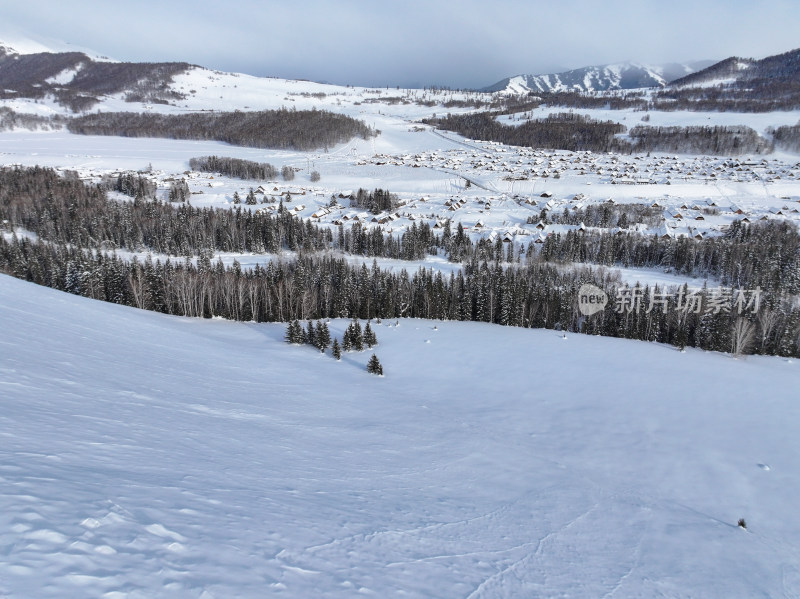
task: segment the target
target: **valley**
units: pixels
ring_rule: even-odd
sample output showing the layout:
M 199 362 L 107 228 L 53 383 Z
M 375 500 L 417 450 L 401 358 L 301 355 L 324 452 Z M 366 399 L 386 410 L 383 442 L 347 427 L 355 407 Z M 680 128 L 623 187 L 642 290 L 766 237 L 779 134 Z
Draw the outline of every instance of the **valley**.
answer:
M 800 423 L 800 98 L 795 51 L 763 58 L 654 64 L 633 62 L 508 77 L 487 88 L 356 86 L 226 72 L 183 62 L 125 62 L 69 45 L 4 39 L 0 34 L 0 598 L 114 598 L 380 597 L 485 599 L 531 597 L 800 597 L 797 428 Z M 274 51 L 272 22 L 258 34 L 259 51 Z M 293 58 L 314 45 L 311 35 L 284 47 Z

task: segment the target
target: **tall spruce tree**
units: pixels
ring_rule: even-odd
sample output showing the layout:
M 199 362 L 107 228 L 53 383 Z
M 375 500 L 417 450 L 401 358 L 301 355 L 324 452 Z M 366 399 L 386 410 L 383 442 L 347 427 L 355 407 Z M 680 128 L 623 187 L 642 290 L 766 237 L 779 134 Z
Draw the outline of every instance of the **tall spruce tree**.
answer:
M 307 324 L 306 335 L 305 342 L 315 347 L 318 347 L 317 342 L 317 331 L 313 322 L 310 319 Z
M 362 330 L 359 321 L 355 318 L 352 324 L 353 328 L 352 338 L 353 342 L 353 348 L 357 351 L 363 351 L 364 347 L 364 338 Z
M 363 336 L 364 342 L 370 350 L 377 343 L 377 339 L 375 333 L 371 327 L 369 322 L 367 322 L 364 329 Z
M 352 328 L 349 324 L 344 333 L 343 338 L 342 349 L 347 352 L 351 351 L 353 349 Z
M 326 323 L 324 323 L 318 320 L 316 327 L 316 346 L 320 351 L 324 353 L 331 343 L 331 338 L 329 329 Z

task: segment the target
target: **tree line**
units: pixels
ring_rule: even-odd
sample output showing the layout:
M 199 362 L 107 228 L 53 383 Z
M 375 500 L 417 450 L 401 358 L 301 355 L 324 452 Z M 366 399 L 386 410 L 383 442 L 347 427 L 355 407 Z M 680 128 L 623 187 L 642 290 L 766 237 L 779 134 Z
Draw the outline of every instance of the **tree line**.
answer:
M 589 283 L 604 289 L 612 299 L 623 291 L 619 281 L 601 268 L 564 269 L 545 263 L 505 266 L 495 263 L 466 264 L 462 271 L 448 275 L 422 268 L 410 275 L 405 269 L 398 273 L 381 270 L 377 265 L 350 265 L 343 257 L 300 255 L 296 260 L 273 262 L 244 271 L 237 262 L 227 267 L 204 258 L 193 261 L 125 260 L 98 250 L 84 250 L 68 245 L 0 237 L 0 270 L 26 280 L 87 297 L 175 315 L 266 322 L 336 318 L 394 318 L 401 317 L 486 322 L 509 326 L 544 328 L 651 341 L 721 351 L 752 352 L 800 357 L 800 308 L 785 300 L 765 304 L 760 312 L 742 317 L 735 311 L 681 311 L 677 309 L 635 310 L 606 309 L 591 317 L 582 316 L 578 308 L 580 286 Z M 641 297 L 663 294 L 664 288 L 637 288 Z M 712 291 L 704 289 L 698 295 L 704 307 L 712 301 Z M 748 335 L 743 339 L 735 331 L 746 323 Z
M 212 156 L 192 157 L 189 163 L 191 170 L 202 172 L 215 172 L 228 176 L 246 180 L 269 180 L 276 179 L 278 175 L 278 170 L 272 165 L 268 163 L 261 163 L 253 161 L 228 157 Z
M 493 141 L 516 146 L 569 150 L 573 151 L 590 150 L 595 152 L 640 153 L 655 151 L 721 155 L 737 155 L 745 153 L 768 153 L 773 150 L 772 145 L 751 128 L 744 126 L 708 126 L 662 127 L 636 126 L 629 130 L 623 125 L 609 121 L 599 121 L 574 113 L 564 113 L 552 114 L 543 119 L 524 121 L 516 126 L 506 125 L 497 121 L 498 112 L 482 112 L 473 114 L 449 115 L 443 118 L 426 120 L 428 124 L 471 138 Z M 624 139 L 619 135 L 627 132 L 629 139 Z
M 236 206 L 232 209 L 198 208 L 186 203 L 176 205 L 152 199 L 155 192 L 152 182 L 144 176 L 127 173 L 109 178 L 100 185 L 85 185 L 74 173 L 66 172 L 63 177 L 49 168 L 0 168 L 0 221 L 7 220 L 13 227 L 21 227 L 48 241 L 71 244 L 85 248 L 123 248 L 148 251 L 176 256 L 197 255 L 218 252 L 276 253 L 285 250 L 321 251 L 335 249 L 358 255 L 417 260 L 444 247 L 445 242 L 426 222 L 414 223 L 400 236 L 385 235 L 376 227 L 367 227 L 355 222 L 351 227 L 339 227 L 336 233 L 293 215 L 280 204 L 275 214 Z M 135 198 L 129 202 L 110 201 L 105 189 L 113 189 Z M 387 201 L 397 197 L 387 191 L 378 190 L 377 196 Z M 363 192 L 365 197 L 376 197 L 376 192 Z M 176 194 L 181 186 L 176 184 Z
M 527 224 L 552 224 L 584 225 L 588 227 L 613 228 L 627 229 L 630 225 L 642 224 L 648 227 L 656 227 L 661 223 L 663 216 L 663 209 L 643 204 L 613 204 L 605 202 L 601 204 L 590 204 L 584 207 L 570 209 L 566 208 L 561 212 L 542 209 L 538 216 L 532 215 L 526 218 Z
M 562 263 L 585 262 L 608 266 L 659 268 L 690 277 L 717 279 L 721 284 L 744 288 L 760 287 L 776 298 L 785 297 L 790 299 L 800 294 L 800 234 L 793 224 L 782 221 L 770 221 L 748 225 L 736 220 L 723 236 L 697 240 L 686 237 L 674 238 L 662 238 L 655 235 L 571 230 L 564 234 L 548 235 L 538 253 L 538 260 Z
M 800 123 L 792 126 L 782 126 L 775 128 L 771 128 L 768 132 L 772 134 L 775 146 L 783 150 L 796 153 L 800 152 Z
M 588 150 L 599 152 L 616 150 L 618 145 L 615 136 L 627 130 L 625 126 L 609 121 L 596 121 L 584 116 L 571 113 L 551 115 L 544 119 L 526 121 L 517 126 L 511 126 L 498 122 L 496 118 L 500 113 L 488 112 L 464 114 L 450 114 L 442 118 L 425 120 L 426 123 L 470 138 L 503 143 L 509 145 L 577 151 Z
M 732 156 L 736 155 L 758 153 L 769 153 L 773 151 L 772 145 L 751 128 L 746 126 L 688 126 L 684 127 L 672 126 L 667 127 L 637 126 L 630 129 L 628 134 L 632 141 L 627 151 L 640 153 L 653 151 Z
M 20 113 L 16 112 L 10 108 L 3 106 L 0 109 L 0 131 L 6 131 L 21 128 L 34 131 L 39 130 L 57 130 L 62 128 L 67 118 L 60 115 L 45 116 L 32 114 Z
M 649 111 L 737 112 L 756 113 L 772 112 L 780 110 L 794 110 L 800 107 L 800 88 L 795 82 L 787 81 L 766 80 L 758 82 L 755 89 L 746 84 L 732 86 L 716 85 L 708 85 L 701 87 L 668 87 L 654 92 L 649 99 L 641 92 L 545 92 L 536 94 L 541 100 L 541 105 L 554 108 L 598 109 Z
M 67 122 L 67 128 L 72 133 L 90 135 L 106 135 L 130 137 L 149 137 L 192 140 L 215 140 L 235 145 L 262 148 L 291 149 L 303 151 L 325 149 L 356 137 L 368 139 L 377 133 L 363 122 L 345 115 L 318 110 L 294 110 L 280 109 L 250 112 L 200 112 L 188 114 L 176 114 L 109 112 L 91 114 L 73 118 Z

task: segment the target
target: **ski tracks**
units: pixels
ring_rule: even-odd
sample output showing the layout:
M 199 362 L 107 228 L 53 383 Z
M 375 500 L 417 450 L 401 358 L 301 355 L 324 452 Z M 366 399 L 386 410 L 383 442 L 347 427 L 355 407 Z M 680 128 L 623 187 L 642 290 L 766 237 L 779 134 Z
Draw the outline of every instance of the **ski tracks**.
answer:
M 584 511 L 556 530 L 550 532 L 536 542 L 535 541 L 536 549 L 532 552 L 516 560 L 495 574 L 482 581 L 465 599 L 477 599 L 482 596 L 485 591 L 491 590 L 491 587 L 495 585 L 501 585 L 506 576 L 515 572 L 519 566 L 530 560 L 541 556 L 545 543 L 563 533 L 598 509 L 598 504 L 596 504 L 589 509 Z

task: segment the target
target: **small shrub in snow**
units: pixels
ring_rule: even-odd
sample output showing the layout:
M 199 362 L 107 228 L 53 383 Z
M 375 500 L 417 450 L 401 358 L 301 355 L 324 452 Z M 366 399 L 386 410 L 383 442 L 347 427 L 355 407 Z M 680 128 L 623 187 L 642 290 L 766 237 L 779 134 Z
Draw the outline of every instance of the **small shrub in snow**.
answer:
M 378 375 L 383 376 L 383 369 L 381 364 L 379 360 L 375 354 L 373 354 L 370 359 L 367 365 L 367 372 Z

